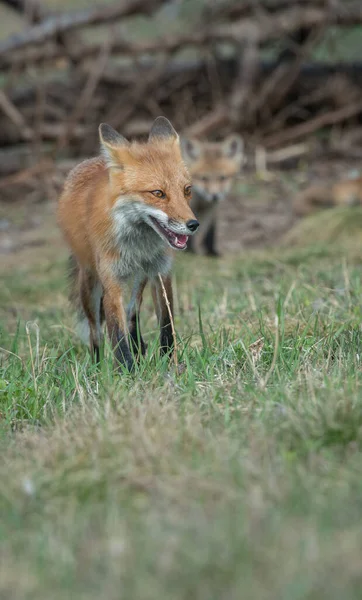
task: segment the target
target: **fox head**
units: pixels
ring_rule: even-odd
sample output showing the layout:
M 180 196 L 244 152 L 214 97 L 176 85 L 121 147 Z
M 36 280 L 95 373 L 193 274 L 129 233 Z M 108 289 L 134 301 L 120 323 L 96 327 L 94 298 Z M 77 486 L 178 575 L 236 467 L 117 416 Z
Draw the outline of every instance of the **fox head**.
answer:
M 182 158 L 179 137 L 170 122 L 165 117 L 158 117 L 153 123 L 147 143 L 130 142 L 106 124 L 100 124 L 99 131 L 102 154 L 109 173 L 109 197 L 118 227 L 123 228 L 124 235 L 131 235 L 137 225 L 146 224 L 154 230 L 164 242 L 173 248 L 180 249 L 186 248 L 188 236 L 196 232 L 199 224 L 189 206 L 191 198 L 191 180 L 186 166 Z
M 193 189 L 205 200 L 209 202 L 217 202 L 223 200 L 229 193 L 234 180 L 245 161 L 243 138 L 236 134 L 232 134 L 222 142 L 202 142 L 190 139 L 182 139 L 182 153 L 191 173 L 193 184 Z

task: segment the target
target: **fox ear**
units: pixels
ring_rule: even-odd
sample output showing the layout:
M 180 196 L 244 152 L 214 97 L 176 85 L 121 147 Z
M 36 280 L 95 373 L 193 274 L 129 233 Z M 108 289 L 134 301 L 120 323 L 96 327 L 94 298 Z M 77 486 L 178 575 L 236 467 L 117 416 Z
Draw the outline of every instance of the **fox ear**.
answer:
M 106 161 L 108 167 L 116 166 L 118 167 L 122 165 L 120 165 L 119 156 L 117 158 L 117 150 L 128 147 L 130 145 L 128 141 L 122 135 L 118 133 L 108 124 L 102 123 L 99 127 L 99 134 L 101 146 L 101 151 Z
M 127 146 L 129 145 L 129 141 L 117 132 L 109 125 L 105 123 L 101 123 L 99 127 L 99 133 L 101 144 L 114 147 Z
M 149 135 L 149 141 L 156 139 L 164 139 L 175 140 L 175 141 L 179 139 L 179 137 L 169 120 L 161 116 L 156 118 L 151 128 Z
M 242 159 L 244 151 L 244 143 L 242 138 L 237 134 L 232 134 L 226 138 L 222 145 L 222 149 L 223 155 L 229 158 L 238 158 Z
M 184 138 L 181 138 L 181 147 L 183 156 L 185 160 L 195 160 L 199 158 L 202 152 L 201 145 L 198 141 Z

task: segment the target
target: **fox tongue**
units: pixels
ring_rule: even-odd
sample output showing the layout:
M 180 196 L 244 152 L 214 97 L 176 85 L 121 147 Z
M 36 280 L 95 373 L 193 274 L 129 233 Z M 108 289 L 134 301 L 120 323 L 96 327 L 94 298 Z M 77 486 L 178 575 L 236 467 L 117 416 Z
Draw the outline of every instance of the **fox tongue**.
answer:
M 180 247 L 184 247 L 186 245 L 188 238 L 188 236 L 186 235 L 177 235 L 175 238 L 175 244 Z

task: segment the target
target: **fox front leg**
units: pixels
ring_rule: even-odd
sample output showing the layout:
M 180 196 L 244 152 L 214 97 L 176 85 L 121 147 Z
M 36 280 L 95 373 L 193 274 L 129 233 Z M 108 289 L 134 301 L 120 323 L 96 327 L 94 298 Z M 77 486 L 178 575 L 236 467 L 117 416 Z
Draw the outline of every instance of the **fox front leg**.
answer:
M 100 311 L 101 313 L 102 287 L 95 273 L 84 269 L 79 269 L 78 277 L 79 281 L 80 302 L 86 319 L 87 319 L 89 327 L 89 334 L 90 348 L 92 356 L 95 359 L 96 363 L 100 363 L 100 347 L 102 339 L 101 322 Z
M 123 307 L 119 306 L 120 302 L 115 303 L 113 294 L 106 291 L 104 295 L 104 308 L 107 328 L 112 347 L 117 364 L 126 367 L 129 371 L 133 370 L 134 364 L 133 358 L 127 341 L 127 329 L 126 316 Z
M 129 371 L 133 370 L 134 364 L 133 357 L 128 344 L 128 331 L 127 320 L 123 304 L 122 295 L 122 289 L 118 279 L 115 279 L 107 261 L 105 265 L 100 264 L 100 275 L 104 290 L 103 305 L 108 333 L 111 343 L 117 365 L 122 365 Z

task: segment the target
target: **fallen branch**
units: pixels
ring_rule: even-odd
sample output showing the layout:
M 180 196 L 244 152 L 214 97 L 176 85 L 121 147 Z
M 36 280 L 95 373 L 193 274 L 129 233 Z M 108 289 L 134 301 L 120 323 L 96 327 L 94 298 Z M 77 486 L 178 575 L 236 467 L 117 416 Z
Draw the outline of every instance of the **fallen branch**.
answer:
M 265 12 L 225 24 L 212 23 L 206 27 L 204 22 L 194 24 L 193 31 L 171 36 L 167 35 L 155 40 L 145 41 L 136 41 L 129 39 L 123 34 L 113 39 L 112 48 L 112 55 L 122 54 L 129 56 L 138 56 L 142 54 L 149 54 L 175 52 L 187 46 L 201 47 L 222 42 L 230 43 L 238 47 L 253 40 L 256 45 L 264 46 L 273 41 L 292 36 L 298 31 L 319 28 L 326 26 L 350 26 L 362 24 L 362 7 L 359 2 L 343 5 L 337 2 L 326 7 L 307 5 L 304 9 L 296 2 L 272 16 Z M 102 24 L 136 14 L 150 14 L 168 0 L 124 0 L 111 6 L 64 14 L 47 18 L 24 32 L 10 37 L 0 44 L 0 65 L 2 69 L 21 68 L 30 63 L 55 61 L 61 58 L 70 58 L 66 43 L 63 48 L 56 43 L 53 48 L 28 48 L 28 46 L 39 45 L 56 40 L 61 35 L 85 26 Z M 104 42 L 87 44 L 78 44 L 71 50 L 71 59 L 76 62 L 99 55 Z M 24 48 L 28 51 L 18 53 Z
M 48 16 L 48 13 L 43 7 L 37 0 L 0 0 L 1 3 L 6 5 L 22 15 L 25 15 L 30 23 L 36 23 Z
M 67 143 L 72 137 L 72 133 L 77 123 L 85 113 L 93 96 L 101 77 L 102 72 L 106 66 L 109 56 L 111 42 L 108 38 L 105 42 L 99 57 L 89 75 L 88 79 L 71 115 L 63 133 L 59 139 L 55 152 L 65 147 Z
M 310 151 L 310 144 L 296 144 L 291 146 L 290 146 L 273 151 L 266 154 L 266 162 L 269 164 L 276 164 L 299 158 L 304 155 L 308 154 Z
M 229 123 L 229 116 L 227 107 L 222 106 L 220 105 L 211 112 L 207 114 L 203 117 L 199 119 L 185 130 L 185 135 L 192 137 L 201 137 L 206 136 L 206 137 L 216 130 L 220 129 Z
M 131 15 L 151 13 L 168 0 L 120 0 L 110 5 L 57 15 L 42 8 L 41 0 L 0 0 L 26 16 L 29 7 L 29 20 L 37 23 L 0 44 L 0 68 L 8 69 L 0 96 L 0 147 L 16 149 L 15 154 L 0 162 L 0 171 L 5 177 L 30 167 L 43 156 L 77 157 L 97 153 L 97 125 L 104 119 L 126 135 L 143 136 L 156 115 L 163 114 L 170 118 L 178 130 L 189 136 L 221 138 L 232 131 L 243 133 L 249 147 L 258 148 L 258 165 L 273 163 L 269 150 L 290 146 L 274 156 L 274 163 L 287 161 L 305 153 L 297 143 L 322 127 L 345 126 L 361 117 L 362 64 L 326 65 L 308 63 L 316 35 L 335 25 L 347 26 L 362 22 L 362 6 L 360 2 L 340 0 L 247 0 L 230 2 L 226 0 L 208 10 L 208 18 L 193 23 L 193 28 L 180 28 L 177 34 L 166 33 L 158 38 L 128 39 L 126 29 L 109 30 L 95 42 L 87 42 L 81 28 L 109 23 Z M 275 61 L 263 62 L 261 48 L 274 49 L 276 40 L 281 48 Z M 191 47 L 195 49 L 193 60 L 183 60 L 178 52 Z M 232 54 L 226 59 L 219 46 L 227 42 Z M 214 15 L 225 8 L 222 18 Z M 53 173 L 48 179 L 53 181 L 57 176 Z M 116 59 L 120 54 L 125 58 L 121 61 Z
M 219 2 L 213 2 L 210 8 L 207 4 L 204 13 L 204 18 L 210 21 L 230 19 L 231 20 L 240 19 L 240 18 L 262 13 L 266 14 L 281 11 L 295 5 L 299 6 L 310 5 L 314 7 L 317 5 L 322 7 L 326 5 L 326 0 L 263 0 L 263 2 L 255 2 L 255 0 L 247 0 L 243 2 L 239 0 L 222 0 Z
M 36 176 L 51 172 L 55 167 L 54 161 L 48 159 L 44 159 L 35 165 L 32 166 L 16 173 L 0 179 L 0 189 L 4 189 L 11 186 L 25 183 L 33 177 Z
M 358 102 L 351 105 L 346 106 L 339 109 L 316 117 L 305 122 L 285 130 L 266 138 L 263 143 L 266 148 L 280 145 L 286 142 L 289 142 L 313 133 L 322 128 L 328 125 L 333 125 L 339 123 L 357 115 L 362 112 L 362 102 Z
M 262 45 L 285 36 L 289 36 L 302 28 L 313 28 L 328 25 L 350 26 L 362 24 L 362 6 L 357 2 L 346 6 L 336 5 L 326 9 L 309 6 L 302 8 L 295 6 L 278 13 L 271 18 L 267 15 L 258 15 L 258 18 L 245 18 L 235 22 L 207 27 L 201 23 L 195 24 L 193 32 L 169 36 L 146 42 L 132 41 L 123 35 L 113 40 L 113 53 L 132 55 L 160 52 L 174 52 L 188 45 L 197 46 L 219 42 L 227 42 L 235 44 L 247 43 L 251 39 Z M 2 68 L 8 67 L 11 59 L 5 55 L 30 45 L 43 43 L 56 37 L 60 34 L 86 26 L 102 24 L 136 14 L 150 14 L 167 0 L 124 0 L 111 6 L 64 14 L 56 17 L 50 17 L 22 33 L 12 36 L 0 44 L 0 58 L 5 60 L 1 63 Z M 99 54 L 102 44 L 96 43 L 83 46 L 75 50 L 75 59 L 86 58 Z M 55 59 L 65 55 L 58 50 L 51 58 Z
M 32 44 L 40 44 L 63 33 L 72 31 L 84 26 L 88 26 L 107 23 L 135 14 L 150 14 L 157 8 L 163 4 L 166 0 L 119 0 L 111 5 L 106 5 L 81 11 L 75 11 L 52 17 L 47 18 L 39 24 L 19 34 L 11 36 L 6 40 L 0 44 L 0 56 L 6 55 L 5 54 Z
M 30 140 L 34 138 L 34 133 L 27 125 L 22 114 L 20 112 L 7 96 L 3 90 L 0 90 L 0 108 L 13 124 L 15 124 L 19 131 L 22 138 L 26 140 Z

